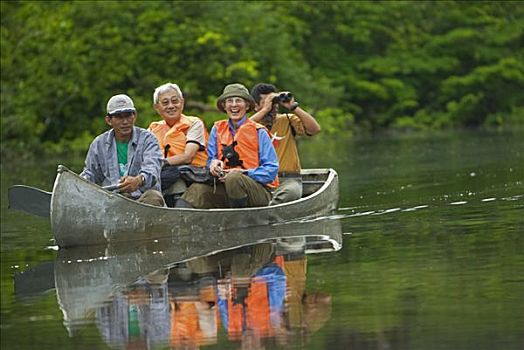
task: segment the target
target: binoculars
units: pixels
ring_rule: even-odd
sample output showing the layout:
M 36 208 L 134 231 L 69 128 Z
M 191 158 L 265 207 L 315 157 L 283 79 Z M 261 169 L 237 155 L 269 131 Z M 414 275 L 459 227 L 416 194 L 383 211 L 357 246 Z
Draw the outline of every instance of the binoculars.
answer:
M 273 104 L 290 102 L 292 100 L 293 96 L 294 95 L 290 92 L 282 92 L 275 96 L 272 101 L 273 103 Z

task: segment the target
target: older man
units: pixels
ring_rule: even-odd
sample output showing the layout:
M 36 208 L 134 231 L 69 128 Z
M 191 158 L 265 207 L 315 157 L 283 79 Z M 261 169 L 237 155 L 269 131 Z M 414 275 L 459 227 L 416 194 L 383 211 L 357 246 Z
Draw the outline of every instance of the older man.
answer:
M 80 175 L 90 181 L 100 185 L 118 185 L 118 192 L 144 203 L 159 206 L 166 205 L 160 192 L 160 170 L 162 162 L 162 157 L 158 143 L 154 135 L 144 129 L 134 126 L 137 117 L 137 113 L 131 98 L 123 93 L 110 98 L 107 104 L 107 113 L 104 119 L 111 129 L 96 137 L 91 144 L 86 157 L 84 170 Z
M 163 120 L 151 123 L 148 129 L 154 133 L 164 153 L 164 165 L 161 172 L 161 177 L 162 191 L 164 192 L 172 185 L 180 179 L 179 166 L 188 164 L 198 167 L 206 167 L 207 155 L 205 150 L 207 138 L 207 131 L 201 119 L 193 116 L 187 116 L 183 114 L 184 102 L 184 97 L 178 85 L 171 83 L 166 83 L 156 88 L 153 95 L 154 108 Z M 173 199 L 170 195 L 166 195 L 166 201 L 170 207 L 174 204 Z
M 208 146 L 208 166 L 211 174 L 218 179 L 215 186 L 194 183 L 182 197 L 187 205 L 198 208 L 243 207 L 267 206 L 271 198 L 270 191 L 278 186 L 278 159 L 267 130 L 263 125 L 251 121 L 246 114 L 254 108 L 254 101 L 245 87 L 240 84 L 231 84 L 226 86 L 222 94 L 217 101 L 217 108 L 228 115 L 228 119 L 217 121 L 211 130 Z

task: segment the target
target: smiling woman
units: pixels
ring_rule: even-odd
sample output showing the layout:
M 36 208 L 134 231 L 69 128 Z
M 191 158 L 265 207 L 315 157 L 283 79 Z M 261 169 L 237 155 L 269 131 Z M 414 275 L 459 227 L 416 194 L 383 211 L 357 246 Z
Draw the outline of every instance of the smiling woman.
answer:
M 224 106 L 226 112 L 234 127 L 236 127 L 238 123 L 247 112 L 249 106 L 246 100 L 242 98 L 238 97 L 230 97 L 225 99 Z
M 270 191 L 278 186 L 278 159 L 267 129 L 247 118 L 247 113 L 253 109 L 255 104 L 254 100 L 244 85 L 236 83 L 227 85 L 217 100 L 217 108 L 228 115 L 228 119 L 221 120 L 215 123 L 211 131 L 207 148 L 209 158 L 208 162 L 210 173 L 218 179 L 216 187 L 200 183 L 194 183 L 182 197 L 183 202 L 188 206 L 196 208 L 235 208 L 267 206 L 271 198 Z M 234 160 L 225 156 L 231 151 L 235 153 Z

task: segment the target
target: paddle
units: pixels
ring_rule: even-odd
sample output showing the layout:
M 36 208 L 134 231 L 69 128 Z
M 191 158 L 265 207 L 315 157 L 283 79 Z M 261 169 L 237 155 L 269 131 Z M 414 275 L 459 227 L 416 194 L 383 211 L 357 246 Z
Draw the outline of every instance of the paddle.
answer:
M 32 267 L 25 271 L 20 273 L 15 273 L 14 278 L 14 284 L 15 294 L 17 297 L 24 298 L 39 296 L 48 291 L 55 288 L 54 269 L 54 261 L 48 261 Z
M 16 185 L 8 188 L 8 196 L 9 208 L 25 212 L 34 215 L 49 218 L 50 212 L 50 206 L 52 194 L 51 192 L 45 191 L 34 187 L 22 185 Z M 108 191 L 113 191 L 119 188 L 119 185 L 110 185 L 102 187 L 102 188 Z
M 8 188 L 8 196 L 9 208 L 25 212 L 34 215 L 49 218 L 50 210 L 50 205 L 52 193 L 34 187 L 22 185 L 16 185 Z

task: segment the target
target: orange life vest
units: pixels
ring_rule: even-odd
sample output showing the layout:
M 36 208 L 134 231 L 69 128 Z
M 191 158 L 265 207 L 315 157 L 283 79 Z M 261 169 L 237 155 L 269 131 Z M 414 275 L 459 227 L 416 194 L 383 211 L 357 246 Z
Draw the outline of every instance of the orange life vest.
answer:
M 267 282 L 262 279 L 257 278 L 253 278 L 249 286 L 248 294 L 243 303 L 235 303 L 233 299 L 237 288 L 232 289 L 233 295 L 227 300 L 228 304 L 228 337 L 231 341 L 240 339 L 244 330 L 249 329 L 255 330 L 260 337 L 270 337 L 275 335 L 275 326 L 271 322 L 271 311 L 269 303 L 268 286 Z
M 198 117 L 181 115 L 180 120 L 171 127 L 163 120 L 158 122 L 152 122 L 149 127 L 150 131 L 155 134 L 159 143 L 161 150 L 165 151 L 167 146 L 167 153 L 166 157 L 170 157 L 184 152 L 187 140 L 186 135 L 190 127 L 196 122 L 200 120 Z M 207 153 L 205 149 L 197 152 L 191 164 L 195 166 L 202 167 L 206 166 L 207 158 Z M 205 141 L 207 144 L 208 136 L 207 131 L 204 127 Z
M 171 346 L 175 348 L 184 347 L 188 347 L 188 345 L 196 345 L 200 346 L 209 345 L 216 343 L 220 317 L 218 307 L 215 307 L 215 318 L 216 328 L 210 329 L 211 324 L 209 318 L 207 324 L 201 324 L 201 316 L 197 304 L 207 303 L 211 302 L 217 304 L 216 294 L 213 286 L 208 286 L 200 289 L 200 296 L 199 300 L 181 300 L 177 301 L 173 297 L 170 302 L 171 306 Z
M 268 130 L 263 125 L 256 123 L 249 119 L 245 119 L 247 120 L 236 130 L 234 138 L 230 130 L 228 120 L 222 120 L 215 122 L 217 154 L 218 159 L 224 161 L 224 165 L 225 169 L 233 168 L 254 169 L 260 166 L 259 154 L 258 129 L 263 128 L 271 138 Z M 234 147 L 234 149 L 238 155 L 238 160 L 237 164 L 230 165 L 230 160 L 224 156 L 223 151 L 224 146 Z M 264 185 L 270 188 L 277 188 L 279 183 L 278 176 L 270 183 Z

